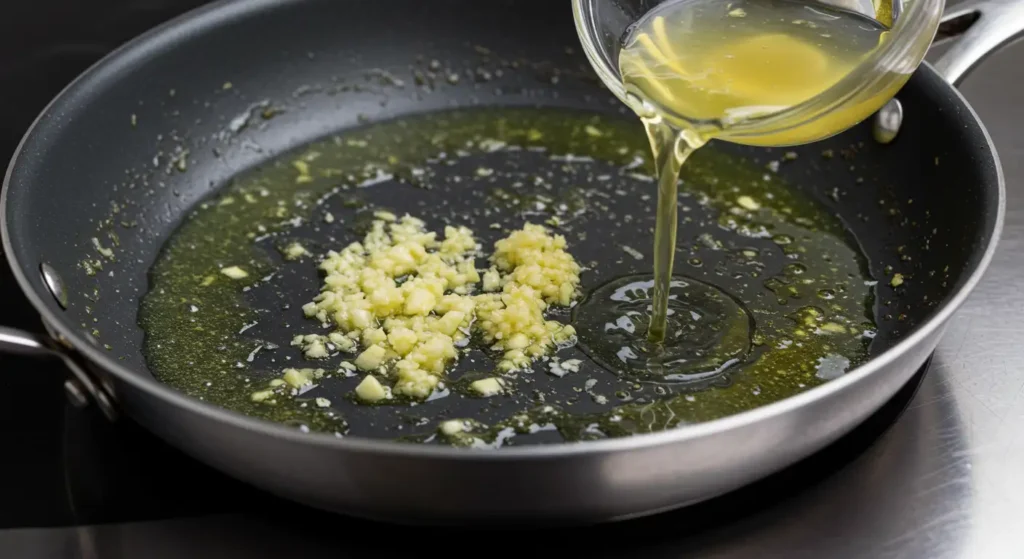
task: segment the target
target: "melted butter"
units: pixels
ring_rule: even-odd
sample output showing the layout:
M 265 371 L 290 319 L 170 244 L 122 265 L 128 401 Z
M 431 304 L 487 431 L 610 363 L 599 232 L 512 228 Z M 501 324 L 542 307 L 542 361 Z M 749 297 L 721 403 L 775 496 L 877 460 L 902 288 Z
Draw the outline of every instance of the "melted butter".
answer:
M 668 122 L 674 129 L 692 132 L 691 144 L 713 137 L 731 141 L 761 145 L 787 145 L 822 139 L 844 130 L 866 118 L 892 96 L 903 82 L 876 91 L 854 102 L 839 104 L 825 115 L 799 113 L 786 120 L 758 123 L 757 119 L 796 107 L 838 84 L 885 40 L 888 29 L 874 19 L 822 4 L 787 0 L 738 0 L 730 2 L 711 0 L 674 0 L 660 4 L 636 23 L 619 54 L 619 67 L 626 90 L 639 99 L 637 109 L 645 118 Z M 813 117 L 818 117 L 806 125 L 794 126 Z
M 647 356 L 668 355 L 684 351 L 687 337 L 670 333 L 670 300 L 678 226 L 677 195 L 679 172 L 692 153 L 713 138 L 762 145 L 785 145 L 825 138 L 851 127 L 882 105 L 902 82 L 866 98 L 837 106 L 824 115 L 795 114 L 784 121 L 769 121 L 759 125 L 761 118 L 797 107 L 836 85 L 877 48 L 886 35 L 886 28 L 876 21 L 853 13 L 816 4 L 788 1 L 740 0 L 726 3 L 712 0 L 676 0 L 662 3 L 636 23 L 620 51 L 619 64 L 624 86 L 645 126 L 658 173 L 658 199 L 649 326 L 644 331 L 647 341 L 629 346 Z M 661 357 L 646 358 L 650 370 L 671 374 Z M 633 363 L 639 363 L 641 357 L 634 352 Z M 593 298 L 589 304 L 606 304 Z M 797 125 L 817 115 L 809 124 Z

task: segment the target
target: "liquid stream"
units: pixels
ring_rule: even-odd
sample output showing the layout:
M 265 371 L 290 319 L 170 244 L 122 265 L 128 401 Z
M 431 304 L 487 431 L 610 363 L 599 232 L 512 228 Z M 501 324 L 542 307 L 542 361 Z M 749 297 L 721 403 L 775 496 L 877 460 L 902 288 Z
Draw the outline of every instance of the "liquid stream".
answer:
M 770 145 L 782 145 L 831 136 L 858 123 L 894 93 L 888 88 L 866 99 L 846 104 L 792 131 L 786 128 L 808 117 L 803 114 L 759 124 L 761 119 L 795 108 L 823 93 L 844 78 L 885 39 L 886 29 L 878 22 L 855 13 L 804 2 L 748 0 L 726 3 L 713 0 L 678 0 L 661 4 L 636 23 L 620 54 L 620 71 L 634 110 L 640 115 L 650 142 L 658 176 L 658 199 L 654 246 L 654 274 L 647 342 L 653 368 L 681 337 L 667 338 L 670 290 L 672 284 L 678 220 L 677 212 L 679 172 L 690 155 L 712 138 Z M 742 141 L 752 135 L 759 138 L 756 142 Z M 740 126 L 744 137 L 733 133 Z

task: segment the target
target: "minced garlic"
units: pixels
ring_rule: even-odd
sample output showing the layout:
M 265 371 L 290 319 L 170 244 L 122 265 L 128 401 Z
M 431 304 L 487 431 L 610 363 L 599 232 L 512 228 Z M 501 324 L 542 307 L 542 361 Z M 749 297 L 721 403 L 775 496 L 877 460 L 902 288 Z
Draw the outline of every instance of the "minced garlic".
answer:
M 467 428 L 466 422 L 462 420 L 449 420 L 439 424 L 439 430 L 443 435 L 452 436 L 464 432 Z
M 386 399 L 390 396 L 390 389 L 384 386 L 372 375 L 367 375 L 359 385 L 355 389 L 356 395 L 362 400 L 368 402 L 375 402 Z
M 305 386 L 312 385 L 314 380 L 320 379 L 326 372 L 322 369 L 300 369 L 291 368 L 285 369 L 283 379 L 289 386 L 296 389 L 300 389 Z
M 252 393 L 250 398 L 255 402 L 276 403 L 275 396 L 280 393 L 293 395 L 302 393 L 314 387 L 315 383 L 325 376 L 326 372 L 324 369 L 316 369 L 306 368 L 302 369 L 288 368 L 283 371 L 282 377 L 271 380 L 268 384 L 270 388 Z
M 504 382 L 502 379 L 494 377 L 490 377 L 488 378 L 480 379 L 475 381 L 470 384 L 471 389 L 481 396 L 487 397 L 499 394 L 504 390 Z
M 224 275 L 232 279 L 242 279 L 247 278 L 249 274 L 245 270 L 238 266 L 230 266 L 230 267 L 221 268 L 220 272 Z
M 484 341 L 491 345 L 491 350 L 503 352 L 503 359 L 498 363 L 499 370 L 508 371 L 524 368 L 537 358 L 548 353 L 556 345 L 570 343 L 575 337 L 574 327 L 543 319 L 543 313 L 549 304 L 568 306 L 577 294 L 580 268 L 571 255 L 565 251 L 566 241 L 562 235 L 550 235 L 544 227 L 528 223 L 522 228 L 496 243 L 492 259 L 497 269 L 507 274 L 501 279 L 502 293 L 477 296 L 477 326 L 482 332 Z
M 492 258 L 498 269 L 510 274 L 506 282 L 528 286 L 540 292 L 544 301 L 550 304 L 569 306 L 575 294 L 579 281 L 580 268 L 574 259 L 565 249 L 567 242 L 562 235 L 550 235 L 543 226 L 527 223 L 522 230 L 515 231 L 506 238 L 495 242 L 495 252 Z
M 744 195 L 737 198 L 737 203 L 744 208 L 751 211 L 755 211 L 761 208 L 761 204 L 753 198 L 749 196 Z
M 301 244 L 297 242 L 292 242 L 281 250 L 283 255 L 286 260 L 297 260 L 310 254 L 308 250 Z
M 371 403 L 390 397 L 391 392 L 419 400 L 428 397 L 442 382 L 445 368 L 458 357 L 458 348 L 468 344 L 471 325 L 494 350 L 502 352 L 499 370 L 508 371 L 523 368 L 561 343 L 570 342 L 576 334 L 572 327 L 544 319 L 543 312 L 550 304 L 569 305 L 576 295 L 580 267 L 566 251 L 563 236 L 552 236 L 541 226 L 529 224 L 494 245 L 493 267 L 481 276 L 474 261 L 479 247 L 469 228 L 446 226 L 443 239 L 426 230 L 424 221 L 407 215 L 400 218 L 389 212 L 377 212 L 366 237 L 338 252 L 331 251 L 319 266 L 326 274 L 321 294 L 302 308 L 307 317 L 335 325 L 336 331 L 327 336 L 299 336 L 293 340 L 312 360 L 330 355 L 332 349 L 357 352 L 353 367 L 367 374 L 355 392 L 360 399 Z M 505 383 L 496 378 L 473 388 L 483 395 L 500 394 Z M 378 378 L 393 382 L 388 391 Z M 473 295 L 481 287 L 490 293 Z
M 333 332 L 326 336 L 313 334 L 307 335 L 299 335 L 294 337 L 291 343 L 292 346 L 300 347 L 307 359 L 325 359 L 339 352 L 354 353 L 356 349 L 356 341 L 338 332 Z

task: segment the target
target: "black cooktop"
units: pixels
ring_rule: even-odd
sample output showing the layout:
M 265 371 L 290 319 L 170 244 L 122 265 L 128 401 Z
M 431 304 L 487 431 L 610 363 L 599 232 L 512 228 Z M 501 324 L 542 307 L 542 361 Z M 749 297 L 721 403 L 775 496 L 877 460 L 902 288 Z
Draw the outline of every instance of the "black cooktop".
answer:
M 0 444 L 4 450 L 0 466 L 0 529 L 112 524 L 240 513 L 277 525 L 290 525 L 301 531 L 336 525 L 339 518 L 280 501 L 207 468 L 161 442 L 127 419 L 111 424 L 94 409 L 75 409 L 65 401 L 62 384 L 67 375 L 60 364 L 0 355 Z M 66 0 L 45 5 L 19 3 L 18 14 L 0 22 L 0 159 L 6 160 L 32 119 L 68 81 L 121 42 L 177 14 L 203 3 L 199 0 L 98 1 Z M 894 399 L 858 429 L 827 449 L 805 461 L 746 489 L 682 511 L 617 525 L 613 533 L 640 528 L 647 533 L 676 537 L 744 521 L 828 478 L 861 453 L 896 420 L 911 399 L 925 375 L 924 368 Z M 38 317 L 22 297 L 5 262 L 0 268 L 0 293 L 4 324 L 42 332 Z M 367 522 L 345 519 L 347 529 L 372 526 Z
M 47 104 L 70 81 L 105 54 L 141 32 L 205 2 L 201 0 L 50 0 L 43 2 L 6 2 L 0 24 L 0 165 L 4 168 L 26 129 Z M 57 366 L 23 358 L 0 355 L 0 425 L 8 426 L 0 436 L 4 450 L 0 462 L 0 479 L 7 480 L 0 494 L 0 527 L 68 523 L 74 520 L 65 502 L 62 436 L 65 403 L 60 390 L 66 374 Z M 27 301 L 20 294 L 5 260 L 0 267 L 1 323 L 42 332 L 42 326 Z

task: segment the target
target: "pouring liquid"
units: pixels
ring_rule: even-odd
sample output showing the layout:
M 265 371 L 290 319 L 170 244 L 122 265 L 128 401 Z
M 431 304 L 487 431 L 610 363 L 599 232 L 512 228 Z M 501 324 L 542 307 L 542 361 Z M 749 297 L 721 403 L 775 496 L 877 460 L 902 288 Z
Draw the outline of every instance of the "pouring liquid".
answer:
M 774 119 L 759 129 L 759 118 L 793 108 L 819 95 L 844 78 L 885 39 L 886 28 L 878 22 L 856 13 L 811 3 L 787 0 L 674 0 L 659 5 L 635 24 L 619 56 L 620 71 L 633 108 L 642 119 L 651 145 L 659 181 L 654 256 L 654 280 L 647 340 L 641 349 L 658 361 L 656 353 L 672 352 L 666 340 L 676 243 L 678 178 L 686 158 L 712 138 L 758 145 L 790 145 L 828 137 L 851 127 L 871 114 L 896 91 L 884 90 L 869 98 L 839 106 L 808 124 L 800 124 L 806 118 L 796 114 L 790 121 Z M 742 124 L 742 135 L 733 132 Z

